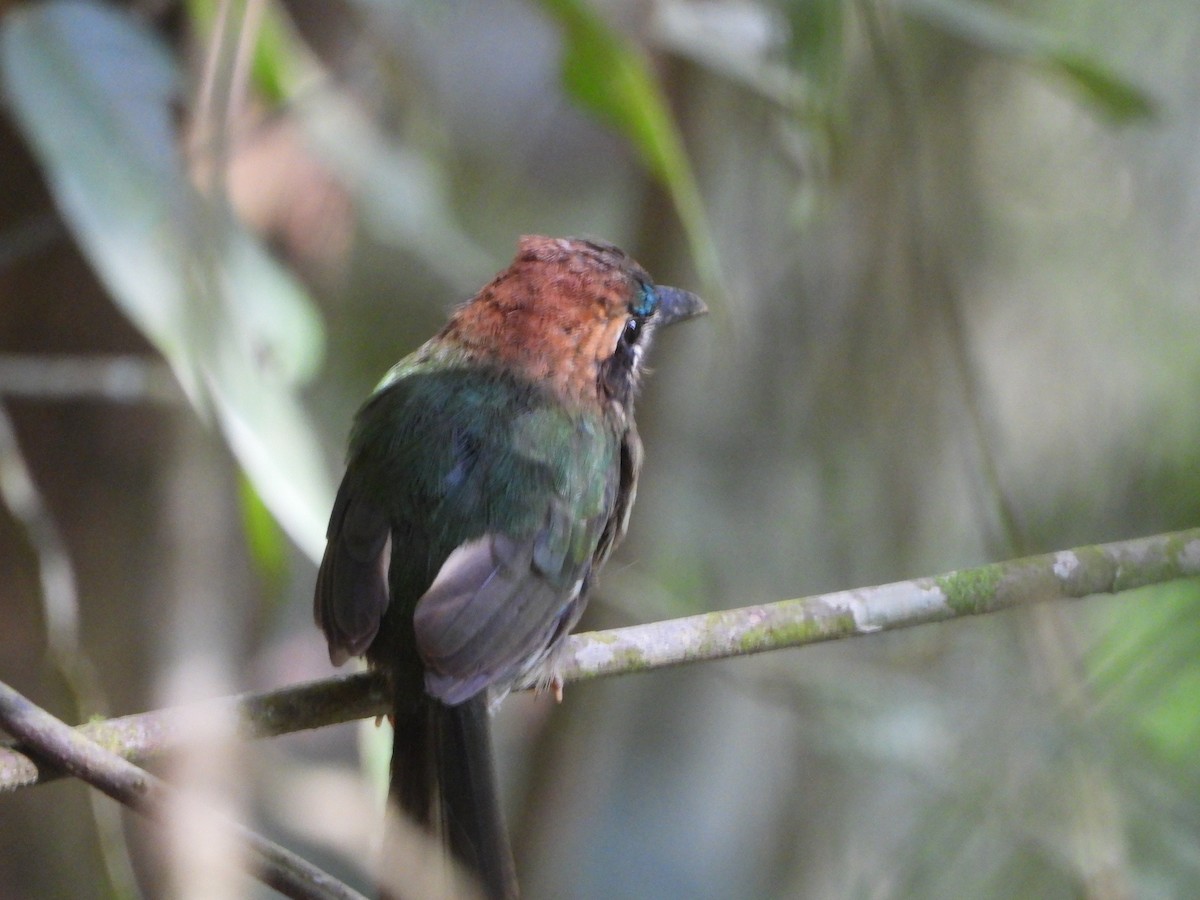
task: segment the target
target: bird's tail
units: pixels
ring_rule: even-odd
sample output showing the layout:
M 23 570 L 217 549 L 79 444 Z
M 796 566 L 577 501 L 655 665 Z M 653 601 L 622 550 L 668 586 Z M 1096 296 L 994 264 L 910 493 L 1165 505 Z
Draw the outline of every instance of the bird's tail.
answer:
M 448 706 L 422 693 L 416 705 L 411 700 L 397 701 L 394 719 L 395 733 L 391 762 L 389 797 L 405 814 L 430 830 L 438 829 L 456 860 L 477 877 L 488 900 L 511 900 L 519 895 L 513 860 L 500 805 L 490 737 L 490 716 L 485 692 L 456 706 Z

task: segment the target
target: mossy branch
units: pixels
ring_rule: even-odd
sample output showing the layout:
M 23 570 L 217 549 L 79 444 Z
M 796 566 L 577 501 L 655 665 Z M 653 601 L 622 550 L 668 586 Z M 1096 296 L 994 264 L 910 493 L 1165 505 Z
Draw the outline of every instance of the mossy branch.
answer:
M 1200 574 L 1200 532 L 1199 528 L 1122 542 L 1090 546 L 982 566 L 936 576 L 573 636 L 558 662 L 557 673 L 565 683 L 786 648 L 997 611 L 1033 603 L 1120 592 Z M 198 706 L 173 708 L 82 725 L 77 731 L 128 760 L 138 763 L 173 747 L 190 717 L 204 710 L 237 715 L 246 738 L 266 737 L 385 714 L 388 710 L 386 687 L 378 676 L 364 672 L 265 693 L 218 699 Z M 0 792 L 36 784 L 61 774 L 23 754 L 20 744 L 0 748 Z

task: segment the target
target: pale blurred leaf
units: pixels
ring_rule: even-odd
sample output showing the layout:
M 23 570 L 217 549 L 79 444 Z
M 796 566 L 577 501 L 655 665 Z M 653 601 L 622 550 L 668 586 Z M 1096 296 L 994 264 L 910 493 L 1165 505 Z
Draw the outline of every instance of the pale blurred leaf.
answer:
M 494 262 L 463 229 L 453 214 L 452 194 L 443 170 L 434 161 L 389 138 L 360 108 L 351 96 L 330 85 L 325 74 L 311 68 L 309 78 L 321 82 L 321 89 L 305 91 L 293 106 L 311 145 L 350 193 L 364 225 L 380 241 L 409 248 L 462 295 L 471 294 L 494 267 Z
M 1154 116 L 1154 103 L 1146 92 L 1110 69 L 1101 61 L 1067 45 L 1062 39 L 1015 16 L 1002 7 L 963 0 L 903 0 L 902 7 L 910 13 L 945 31 L 991 52 L 1025 61 L 1065 79 L 1092 105 L 1113 121 L 1121 123 Z
M 0 77 L 15 118 L 39 160 L 65 220 L 117 304 L 164 355 L 192 400 L 203 412 L 211 402 L 234 451 L 260 494 L 296 542 L 312 556 L 323 551 L 323 519 L 333 494 L 314 437 L 293 392 L 292 383 L 313 373 L 321 358 L 321 324 L 299 286 L 241 227 L 206 208 L 187 178 L 177 146 L 171 108 L 179 78 L 165 49 L 131 17 L 106 5 L 60 1 L 19 8 L 0 22 Z
M 760 95 L 770 101 L 795 112 L 804 112 L 809 103 L 809 90 L 801 75 L 776 59 L 783 47 L 786 25 L 778 14 L 764 7 L 738 2 L 711 2 L 699 4 L 675 0 L 655 5 L 654 34 L 657 43 Z
M 16 9 L 0 22 L 0 77 L 13 114 L 38 157 L 64 215 L 92 263 L 124 310 L 161 350 L 188 391 L 195 397 L 197 379 L 187 337 L 186 290 L 178 275 L 184 269 L 179 229 L 187 219 L 188 191 L 179 166 L 169 108 L 179 84 L 173 64 L 161 46 L 127 17 L 95 4 L 56 2 Z
M 231 314 L 231 326 L 237 333 L 250 335 L 253 342 L 252 350 L 258 361 L 276 373 L 287 383 L 308 381 L 317 372 L 323 352 L 323 327 L 319 317 L 299 284 L 266 250 L 259 241 L 235 223 L 225 223 L 226 250 L 221 256 L 219 272 L 223 297 Z

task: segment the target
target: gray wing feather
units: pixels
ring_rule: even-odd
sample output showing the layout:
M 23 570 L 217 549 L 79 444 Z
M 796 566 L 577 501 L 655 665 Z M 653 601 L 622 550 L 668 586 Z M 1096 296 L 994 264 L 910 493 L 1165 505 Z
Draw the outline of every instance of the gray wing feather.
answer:
M 449 556 L 432 585 L 417 604 L 414 620 L 418 648 L 427 668 L 426 689 L 447 704 L 459 704 L 490 685 L 513 681 L 539 661 L 550 648 L 567 618 L 574 622 L 572 614 L 578 602 L 582 575 L 574 572 L 570 583 L 563 585 L 560 572 L 544 573 L 534 565 L 535 547 L 539 546 L 537 535 L 522 541 L 499 534 L 490 534 L 462 545 Z

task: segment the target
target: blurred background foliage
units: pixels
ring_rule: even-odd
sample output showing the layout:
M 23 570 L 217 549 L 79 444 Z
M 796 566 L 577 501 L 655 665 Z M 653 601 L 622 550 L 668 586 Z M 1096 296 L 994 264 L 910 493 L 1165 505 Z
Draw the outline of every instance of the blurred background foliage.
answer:
M 1188 0 L 840 0 L 316 0 L 155 2 L 0 4 L 0 389 L 16 441 L 0 426 L 2 677 L 68 720 L 292 682 L 331 672 L 309 614 L 314 567 L 350 415 L 381 374 L 511 257 L 519 233 L 596 235 L 623 245 L 661 281 L 701 290 L 716 314 L 663 339 L 639 415 L 649 455 L 629 538 L 596 591 L 584 627 L 597 628 L 930 574 L 989 560 L 1196 525 L 1200 504 L 1200 421 L 1192 394 L 1200 374 L 1200 8 Z M 530 897 L 1179 897 L 1193 895 L 1200 866 L 1200 586 L 1181 585 L 573 688 L 563 705 L 514 696 L 497 718 L 518 866 Z M 64 782 L 0 799 L 0 897 L 255 894 L 246 880 L 195 880 L 185 829 L 150 829 Z M 378 800 L 363 791 L 358 748 L 375 754 L 387 731 L 345 726 L 169 764 L 256 826 L 366 889 Z

